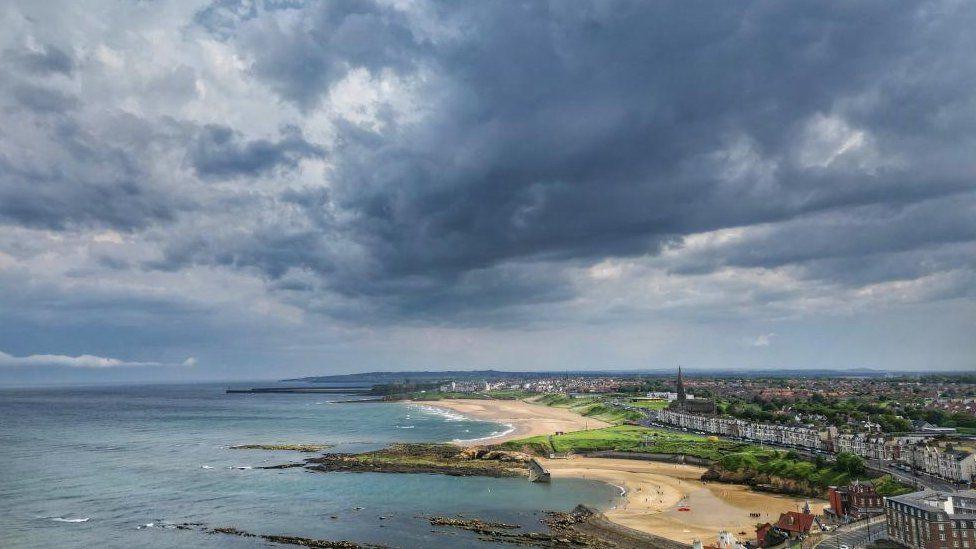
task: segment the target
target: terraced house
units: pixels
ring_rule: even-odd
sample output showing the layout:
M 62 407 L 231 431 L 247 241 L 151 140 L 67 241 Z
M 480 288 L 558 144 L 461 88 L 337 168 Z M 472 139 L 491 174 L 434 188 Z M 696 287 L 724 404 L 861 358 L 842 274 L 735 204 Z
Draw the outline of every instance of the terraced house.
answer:
M 821 450 L 825 448 L 824 441 L 825 435 L 813 428 L 749 422 L 740 419 L 701 415 L 667 409 L 659 412 L 658 417 L 659 421 L 679 427 L 707 433 L 739 438 L 762 443 Z
M 956 482 L 972 482 L 976 477 L 976 455 L 968 449 L 956 448 L 950 445 L 942 446 L 921 442 L 908 447 L 900 457 L 899 460 L 923 472 Z

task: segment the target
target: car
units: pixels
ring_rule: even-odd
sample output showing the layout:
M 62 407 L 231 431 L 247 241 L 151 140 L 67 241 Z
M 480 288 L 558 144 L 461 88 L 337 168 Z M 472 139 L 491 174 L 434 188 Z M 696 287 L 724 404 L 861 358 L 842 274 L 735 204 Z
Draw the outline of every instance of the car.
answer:
M 841 545 L 840 544 L 839 549 L 849 549 L 851 548 L 847 545 Z

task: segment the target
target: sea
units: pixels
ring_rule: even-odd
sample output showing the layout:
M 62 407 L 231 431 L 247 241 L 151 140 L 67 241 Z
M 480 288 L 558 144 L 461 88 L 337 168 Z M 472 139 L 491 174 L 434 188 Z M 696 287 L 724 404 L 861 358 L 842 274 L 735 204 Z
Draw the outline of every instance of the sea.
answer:
M 362 397 L 343 394 L 227 394 L 226 390 L 255 384 L 210 383 L 201 384 L 0 389 L 0 548 L 176 548 L 199 547 L 236 548 L 269 547 L 268 541 L 173 527 L 180 523 L 199 523 L 209 528 L 233 528 L 257 534 L 287 535 L 409 548 L 495 547 L 467 531 L 429 525 L 429 516 L 463 516 L 525 525 L 527 530 L 543 531 L 544 511 L 568 511 L 580 503 L 606 510 L 617 503 L 620 489 L 597 481 L 561 478 L 545 485 L 524 480 L 416 474 L 350 473 L 318 473 L 299 468 L 262 470 L 258 467 L 302 461 L 308 455 L 295 452 L 231 449 L 233 445 L 313 443 L 334 445 L 328 452 L 356 452 L 379 448 L 394 442 L 444 442 L 485 438 L 508 431 L 509 426 L 475 420 L 414 403 L 344 402 Z

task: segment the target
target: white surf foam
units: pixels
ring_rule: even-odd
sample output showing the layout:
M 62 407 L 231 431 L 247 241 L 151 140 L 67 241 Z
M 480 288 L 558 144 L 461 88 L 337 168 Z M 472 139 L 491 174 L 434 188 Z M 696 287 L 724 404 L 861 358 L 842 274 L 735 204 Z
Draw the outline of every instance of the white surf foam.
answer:
M 417 405 L 418 408 L 427 414 L 439 416 L 448 421 L 472 421 L 470 418 L 454 411 L 434 407 L 425 405 Z
M 492 439 L 502 437 L 514 432 L 515 428 L 512 424 L 503 424 L 506 428 L 500 431 L 495 431 L 484 437 L 468 439 L 454 439 L 454 443 L 470 443 L 483 441 Z
M 78 518 L 54 517 L 47 517 L 51 520 L 55 522 L 70 523 L 82 523 L 90 521 L 91 519 L 90 517 Z

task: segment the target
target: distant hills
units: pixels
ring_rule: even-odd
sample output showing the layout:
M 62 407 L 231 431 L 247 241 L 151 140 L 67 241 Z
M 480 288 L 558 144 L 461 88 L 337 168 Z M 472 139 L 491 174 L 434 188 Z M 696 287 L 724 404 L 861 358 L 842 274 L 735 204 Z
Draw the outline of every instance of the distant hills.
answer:
M 325 383 L 398 383 L 407 380 L 414 382 L 427 382 L 441 380 L 469 381 L 476 380 L 522 379 L 529 380 L 547 377 L 596 377 L 619 376 L 666 377 L 676 375 L 676 367 L 664 369 L 583 371 L 541 371 L 531 372 L 488 370 L 420 371 L 396 371 L 374 372 L 294 378 L 281 380 L 285 382 Z M 844 370 L 832 369 L 795 370 L 750 369 L 690 369 L 684 368 L 685 375 L 691 377 L 761 378 L 766 377 L 866 377 L 877 378 L 895 376 L 915 376 L 923 374 L 923 372 L 892 372 L 865 368 Z M 936 372 L 924 372 L 928 376 Z M 945 372 L 950 375 L 959 373 Z

